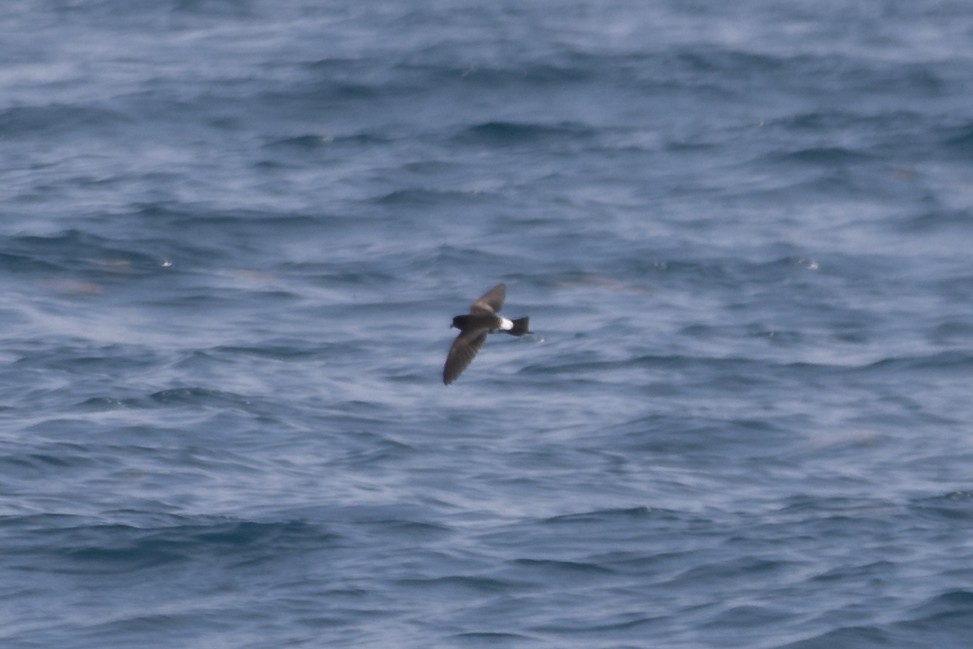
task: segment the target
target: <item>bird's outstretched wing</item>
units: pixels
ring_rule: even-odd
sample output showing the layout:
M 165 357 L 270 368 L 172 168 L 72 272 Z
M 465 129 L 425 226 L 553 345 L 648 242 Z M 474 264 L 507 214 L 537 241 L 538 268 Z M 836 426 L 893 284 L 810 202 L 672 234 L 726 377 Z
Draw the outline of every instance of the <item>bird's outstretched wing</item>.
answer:
M 452 344 L 443 369 L 443 381 L 446 386 L 454 381 L 470 364 L 485 341 L 487 334 L 487 330 L 478 330 L 459 334 Z
M 470 313 L 475 315 L 494 314 L 501 310 L 505 297 L 505 283 L 500 283 L 491 289 L 475 301 L 470 308 Z

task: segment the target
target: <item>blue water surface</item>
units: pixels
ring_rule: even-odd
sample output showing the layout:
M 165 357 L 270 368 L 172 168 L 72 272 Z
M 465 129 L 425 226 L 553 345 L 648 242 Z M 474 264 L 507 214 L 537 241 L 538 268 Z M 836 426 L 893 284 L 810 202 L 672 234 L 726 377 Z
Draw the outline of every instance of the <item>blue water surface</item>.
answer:
M 955 0 L 814 3 L 594 0 L 403 1 L 221 0 L 102 1 L 14 0 L 0 16 L 0 644 L 12 649 L 394 647 L 864 649 L 970 647 L 973 620 L 973 5 Z M 492 337 L 456 384 L 440 382 L 452 318 L 498 281 L 507 283 L 506 317 L 531 316 L 532 335 Z

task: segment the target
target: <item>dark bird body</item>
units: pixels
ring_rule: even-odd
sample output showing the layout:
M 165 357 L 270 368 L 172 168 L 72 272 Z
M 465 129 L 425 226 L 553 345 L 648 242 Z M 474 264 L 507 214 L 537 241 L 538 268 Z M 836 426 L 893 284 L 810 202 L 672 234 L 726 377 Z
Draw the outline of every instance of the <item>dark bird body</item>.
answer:
M 451 326 L 460 330 L 449 351 L 443 370 L 443 382 L 447 385 L 453 382 L 470 364 L 485 341 L 487 334 L 501 332 L 516 336 L 521 336 L 529 332 L 529 317 L 510 320 L 499 315 L 505 298 L 505 284 L 501 283 L 491 289 L 473 303 L 468 315 L 458 315 L 453 318 Z

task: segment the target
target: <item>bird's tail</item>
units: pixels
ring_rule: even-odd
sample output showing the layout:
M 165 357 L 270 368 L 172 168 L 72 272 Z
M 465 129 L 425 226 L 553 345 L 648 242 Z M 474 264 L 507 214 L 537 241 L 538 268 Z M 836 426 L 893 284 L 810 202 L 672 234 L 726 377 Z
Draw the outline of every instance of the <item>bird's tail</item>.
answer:
M 529 317 L 524 317 L 522 318 L 512 320 L 513 327 L 505 333 L 516 336 L 521 336 L 529 333 Z

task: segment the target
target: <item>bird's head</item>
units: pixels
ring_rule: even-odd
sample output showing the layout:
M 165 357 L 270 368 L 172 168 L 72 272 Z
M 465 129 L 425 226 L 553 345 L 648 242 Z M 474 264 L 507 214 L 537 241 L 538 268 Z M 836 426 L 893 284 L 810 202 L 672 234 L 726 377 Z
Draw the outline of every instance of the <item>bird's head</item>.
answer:
M 453 318 L 451 323 L 450 328 L 455 328 L 463 330 L 466 322 L 469 316 L 463 315 L 458 315 Z

